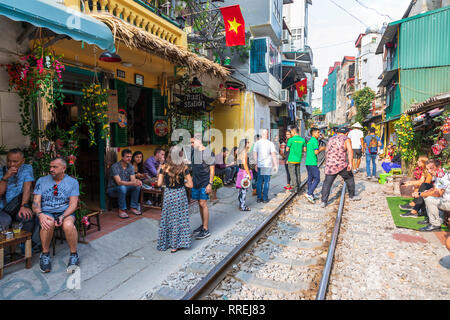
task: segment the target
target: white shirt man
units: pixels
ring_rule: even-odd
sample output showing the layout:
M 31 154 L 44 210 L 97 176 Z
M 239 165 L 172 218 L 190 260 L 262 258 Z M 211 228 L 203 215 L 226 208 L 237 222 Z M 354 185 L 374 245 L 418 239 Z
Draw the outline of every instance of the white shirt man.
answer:
M 362 147 L 364 139 L 364 134 L 362 130 L 359 129 L 362 128 L 361 124 L 357 123 L 355 123 L 352 127 L 352 129 L 348 135 L 348 136 L 351 140 L 353 152 L 353 165 L 354 171 L 356 174 L 359 170 L 362 154 Z

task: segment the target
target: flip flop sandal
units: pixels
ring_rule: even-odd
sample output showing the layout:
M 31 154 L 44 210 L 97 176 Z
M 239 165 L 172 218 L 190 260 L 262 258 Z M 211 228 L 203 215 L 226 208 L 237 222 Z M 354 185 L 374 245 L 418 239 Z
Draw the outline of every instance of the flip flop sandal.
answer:
M 128 214 L 125 213 L 121 214 L 119 212 L 119 217 L 122 219 L 128 219 L 129 218 Z
M 138 216 L 142 215 L 142 212 L 137 210 L 135 211 L 131 211 L 132 213 Z
M 172 248 L 171 253 L 175 253 L 179 250 L 177 249 L 173 249 Z
M 242 211 L 250 211 L 252 210 L 248 207 L 246 207 L 243 209 L 240 208 L 239 210 Z

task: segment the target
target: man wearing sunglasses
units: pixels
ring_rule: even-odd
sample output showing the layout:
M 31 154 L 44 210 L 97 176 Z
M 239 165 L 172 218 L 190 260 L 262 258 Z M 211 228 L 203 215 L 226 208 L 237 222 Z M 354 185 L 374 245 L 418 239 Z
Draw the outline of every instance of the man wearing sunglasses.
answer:
M 61 158 L 56 158 L 50 162 L 50 174 L 38 179 L 34 191 L 34 196 L 32 208 L 38 217 L 41 227 L 40 233 L 42 246 L 42 252 L 40 256 L 40 268 L 42 272 L 46 273 L 51 271 L 51 261 L 49 253 L 50 242 L 53 236 L 54 228 L 62 226 L 68 244 L 70 249 L 70 255 L 67 270 L 68 273 L 73 273 L 79 265 L 80 261 L 77 251 L 78 234 L 75 225 L 75 212 L 78 206 L 79 190 L 79 184 L 77 180 L 65 174 L 67 164 L 65 160 Z

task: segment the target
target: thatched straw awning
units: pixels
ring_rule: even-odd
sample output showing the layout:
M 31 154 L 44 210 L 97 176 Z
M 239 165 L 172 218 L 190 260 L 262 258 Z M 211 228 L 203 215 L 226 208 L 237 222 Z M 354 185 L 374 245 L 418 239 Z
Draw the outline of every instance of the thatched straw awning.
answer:
M 111 30 L 115 40 L 123 43 L 130 48 L 135 48 L 155 55 L 167 60 L 176 65 L 188 67 L 189 71 L 198 74 L 209 74 L 213 76 L 225 79 L 230 73 L 227 69 L 203 57 L 197 55 L 184 48 L 171 43 L 135 26 L 128 23 L 108 13 L 90 13 L 90 15 L 107 25 Z

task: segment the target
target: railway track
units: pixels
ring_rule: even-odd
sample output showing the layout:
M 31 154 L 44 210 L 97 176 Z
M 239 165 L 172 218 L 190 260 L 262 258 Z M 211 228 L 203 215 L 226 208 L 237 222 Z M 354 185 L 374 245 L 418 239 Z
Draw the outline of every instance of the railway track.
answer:
M 340 198 L 338 206 L 329 205 L 333 212 L 327 212 L 316 205 L 308 203 L 302 196 L 295 194 L 290 195 L 231 251 L 218 263 L 190 290 L 181 298 L 185 300 L 216 299 L 288 299 L 316 299 L 321 300 L 325 298 L 345 199 L 345 185 L 332 190 L 341 189 L 332 193 L 332 197 Z M 306 179 L 302 184 L 301 188 L 306 187 Z

